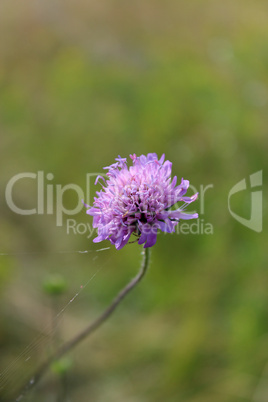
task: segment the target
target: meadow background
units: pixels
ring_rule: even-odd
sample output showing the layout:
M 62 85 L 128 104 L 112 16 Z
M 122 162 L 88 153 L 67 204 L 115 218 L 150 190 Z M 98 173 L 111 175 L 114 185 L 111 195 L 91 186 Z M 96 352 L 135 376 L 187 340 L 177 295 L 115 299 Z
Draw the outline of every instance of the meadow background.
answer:
M 0 0 L 0 128 L 1 136 L 0 159 L 1 168 L 0 313 L 0 399 L 5 402 L 57 346 L 80 331 L 103 310 L 119 290 L 138 270 L 141 260 L 141 247 L 134 243 L 117 252 L 113 247 L 98 253 L 99 248 L 111 246 L 108 242 L 95 245 L 84 235 L 67 234 L 66 220 L 73 217 L 79 223 L 92 223 L 84 209 L 74 216 L 63 216 L 63 226 L 57 228 L 55 213 L 23 216 L 11 211 L 5 199 L 5 186 L 14 175 L 25 172 L 53 174 L 53 179 L 45 181 L 45 187 L 74 183 L 86 191 L 86 174 L 99 172 L 119 155 L 158 153 L 173 162 L 173 175 L 187 179 L 199 190 L 201 186 L 214 185 L 205 194 L 204 209 L 200 211 L 200 200 L 193 206 L 200 214 L 200 221 L 212 224 L 214 234 L 160 234 L 154 247 L 148 275 L 123 303 L 110 321 L 53 367 L 26 400 L 30 401 L 129 402 L 266 402 L 268 398 L 268 322 L 267 225 L 266 187 L 268 139 L 268 33 L 266 1 L 226 0 L 160 1 L 84 0 L 56 1 L 28 0 L 23 2 Z M 243 226 L 230 215 L 227 203 L 229 190 L 245 177 L 249 187 L 249 174 L 263 170 L 263 231 L 258 233 Z M 36 208 L 36 180 L 26 179 L 14 185 L 14 200 L 22 209 Z M 233 212 L 248 219 L 250 215 L 250 187 L 246 191 L 233 195 L 231 204 Z M 77 196 L 70 190 L 64 196 L 64 205 L 72 210 L 77 204 Z

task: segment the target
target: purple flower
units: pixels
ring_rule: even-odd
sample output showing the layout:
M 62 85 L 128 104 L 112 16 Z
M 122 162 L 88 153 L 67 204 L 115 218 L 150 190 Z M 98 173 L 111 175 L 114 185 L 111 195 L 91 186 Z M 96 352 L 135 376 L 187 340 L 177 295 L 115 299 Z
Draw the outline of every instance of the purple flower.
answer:
M 93 215 L 93 227 L 98 229 L 98 236 L 92 241 L 97 242 L 108 239 L 118 250 L 126 245 L 132 233 L 139 236 L 138 243 L 151 248 L 156 242 L 158 229 L 164 232 L 173 233 L 180 219 L 191 219 L 199 217 L 197 213 L 189 214 L 183 213 L 186 206 L 197 199 L 198 193 L 190 197 L 185 197 L 190 181 L 182 179 L 180 184 L 176 186 L 177 179 L 176 175 L 171 181 L 171 171 L 172 163 L 164 160 L 165 154 L 158 160 L 156 153 L 150 153 L 146 156 L 142 154 L 139 158 L 135 154 L 130 156 L 134 164 L 128 168 L 126 158 L 116 157 L 116 163 L 103 169 L 108 169 L 106 180 L 101 176 L 97 177 L 95 185 L 101 178 L 105 184 L 101 184 L 103 189 L 97 193 L 92 207 L 88 206 L 87 214 Z M 170 208 L 180 201 L 185 202 L 182 206 L 174 210 Z

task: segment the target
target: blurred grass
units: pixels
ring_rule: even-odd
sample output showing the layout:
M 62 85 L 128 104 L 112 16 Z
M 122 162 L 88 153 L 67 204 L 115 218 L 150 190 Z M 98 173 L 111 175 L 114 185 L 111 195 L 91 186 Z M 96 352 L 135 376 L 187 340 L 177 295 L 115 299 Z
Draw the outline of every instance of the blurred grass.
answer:
M 54 175 L 53 180 L 44 184 L 76 184 L 86 189 L 86 173 L 99 172 L 118 155 L 125 156 L 151 152 L 164 153 L 173 163 L 173 174 L 189 179 L 196 188 L 213 184 L 205 196 L 204 214 L 200 218 L 213 225 L 213 235 L 160 235 L 153 250 L 150 271 L 142 284 L 124 303 L 109 323 L 71 353 L 73 363 L 66 375 L 67 385 L 51 372 L 28 400 L 53 401 L 64 389 L 70 399 L 77 401 L 140 401 L 235 402 L 242 401 L 265 402 L 268 397 L 268 388 L 263 384 L 267 362 L 268 331 L 267 296 L 266 173 L 267 169 L 268 37 L 265 1 L 196 1 L 191 2 L 155 1 L 125 3 L 119 0 L 96 2 L 71 1 L 14 3 L 2 0 L 0 7 L 0 49 L 1 213 L 1 252 L 11 254 L 0 258 L 1 323 L 0 327 L 1 371 L 40 337 L 35 349 L 20 357 L 8 375 L 4 392 L 9 392 L 42 361 L 52 346 L 51 319 L 98 270 L 96 276 L 68 308 L 59 324 L 59 339 L 69 339 L 98 314 L 136 271 L 140 262 L 140 248 L 135 244 L 118 252 L 112 250 L 92 254 L 56 253 L 62 251 L 98 249 L 87 236 L 66 234 L 66 226 L 56 227 L 55 214 L 22 216 L 13 213 L 7 206 L 4 195 L 7 182 L 17 173 L 43 171 Z M 230 216 L 227 206 L 228 193 L 234 184 L 258 170 L 264 170 L 264 231 L 256 233 L 242 226 Z M 56 310 L 42 288 L 47 275 L 63 275 L 68 286 Z M 34 208 L 36 204 L 36 189 L 32 181 L 19 184 L 15 189 L 16 202 L 25 208 Z M 247 197 L 232 198 L 232 208 L 239 215 L 249 218 L 249 192 Z M 74 196 L 66 193 L 65 206 L 73 209 Z M 83 209 L 75 218 L 79 222 L 90 222 Z

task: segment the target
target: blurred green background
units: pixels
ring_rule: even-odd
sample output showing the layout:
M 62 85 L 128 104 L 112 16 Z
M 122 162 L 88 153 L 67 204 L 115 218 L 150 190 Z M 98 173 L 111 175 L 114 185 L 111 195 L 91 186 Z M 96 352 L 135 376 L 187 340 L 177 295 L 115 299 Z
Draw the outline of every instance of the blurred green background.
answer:
M 193 207 L 200 213 L 200 222 L 211 225 L 214 234 L 160 234 L 153 249 L 150 269 L 144 281 L 127 298 L 109 322 L 55 365 L 28 397 L 28 401 L 161 402 L 268 402 L 268 305 L 266 176 L 268 143 L 268 33 L 266 1 L 195 0 L 191 1 L 94 1 L 30 0 L 23 2 L 0 0 L 0 102 L 1 162 L 0 333 L 0 396 L 4 402 L 23 383 L 57 346 L 77 333 L 102 312 L 118 291 L 138 270 L 141 260 L 141 247 L 134 243 L 117 252 L 114 247 L 97 253 L 98 248 L 111 246 L 108 242 L 94 245 L 88 235 L 67 233 L 67 219 L 74 218 L 76 223 L 92 223 L 84 209 L 72 216 L 64 215 L 62 226 L 56 226 L 56 214 L 19 215 L 10 209 L 5 198 L 6 185 L 12 177 L 23 172 L 45 172 L 45 196 L 49 184 L 53 190 L 53 203 L 56 208 L 56 185 L 77 184 L 85 193 L 87 173 L 99 172 L 119 155 L 158 153 L 173 162 L 173 174 L 189 180 L 198 191 L 203 186 L 213 185 Z M 232 196 L 231 203 L 232 211 L 248 220 L 250 216 L 250 198 L 249 175 L 263 170 L 263 231 L 259 233 L 238 223 L 228 211 L 228 193 L 235 184 L 245 178 L 249 189 Z M 37 181 L 23 178 L 14 185 L 14 202 L 22 209 L 36 208 Z M 64 206 L 72 210 L 77 204 L 77 195 L 69 189 L 64 195 Z M 46 177 L 48 172 L 54 174 L 50 181 Z

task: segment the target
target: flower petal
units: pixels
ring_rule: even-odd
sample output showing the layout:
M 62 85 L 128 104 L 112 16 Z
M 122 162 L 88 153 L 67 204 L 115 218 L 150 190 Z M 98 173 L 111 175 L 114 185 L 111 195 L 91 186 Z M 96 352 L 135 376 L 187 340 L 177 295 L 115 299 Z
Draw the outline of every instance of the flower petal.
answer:
M 157 234 L 153 232 L 152 232 L 147 235 L 147 240 L 144 246 L 144 248 L 152 247 L 156 242 L 157 238 Z
M 170 211 L 169 216 L 169 218 L 174 219 L 182 219 L 186 220 L 199 218 L 198 217 L 198 213 L 189 214 L 182 212 L 179 208 L 178 210 L 172 211 Z
M 177 222 L 173 222 L 169 219 L 167 219 L 163 222 L 164 221 L 158 221 L 158 224 L 161 231 L 164 232 L 170 233 L 174 232 Z

